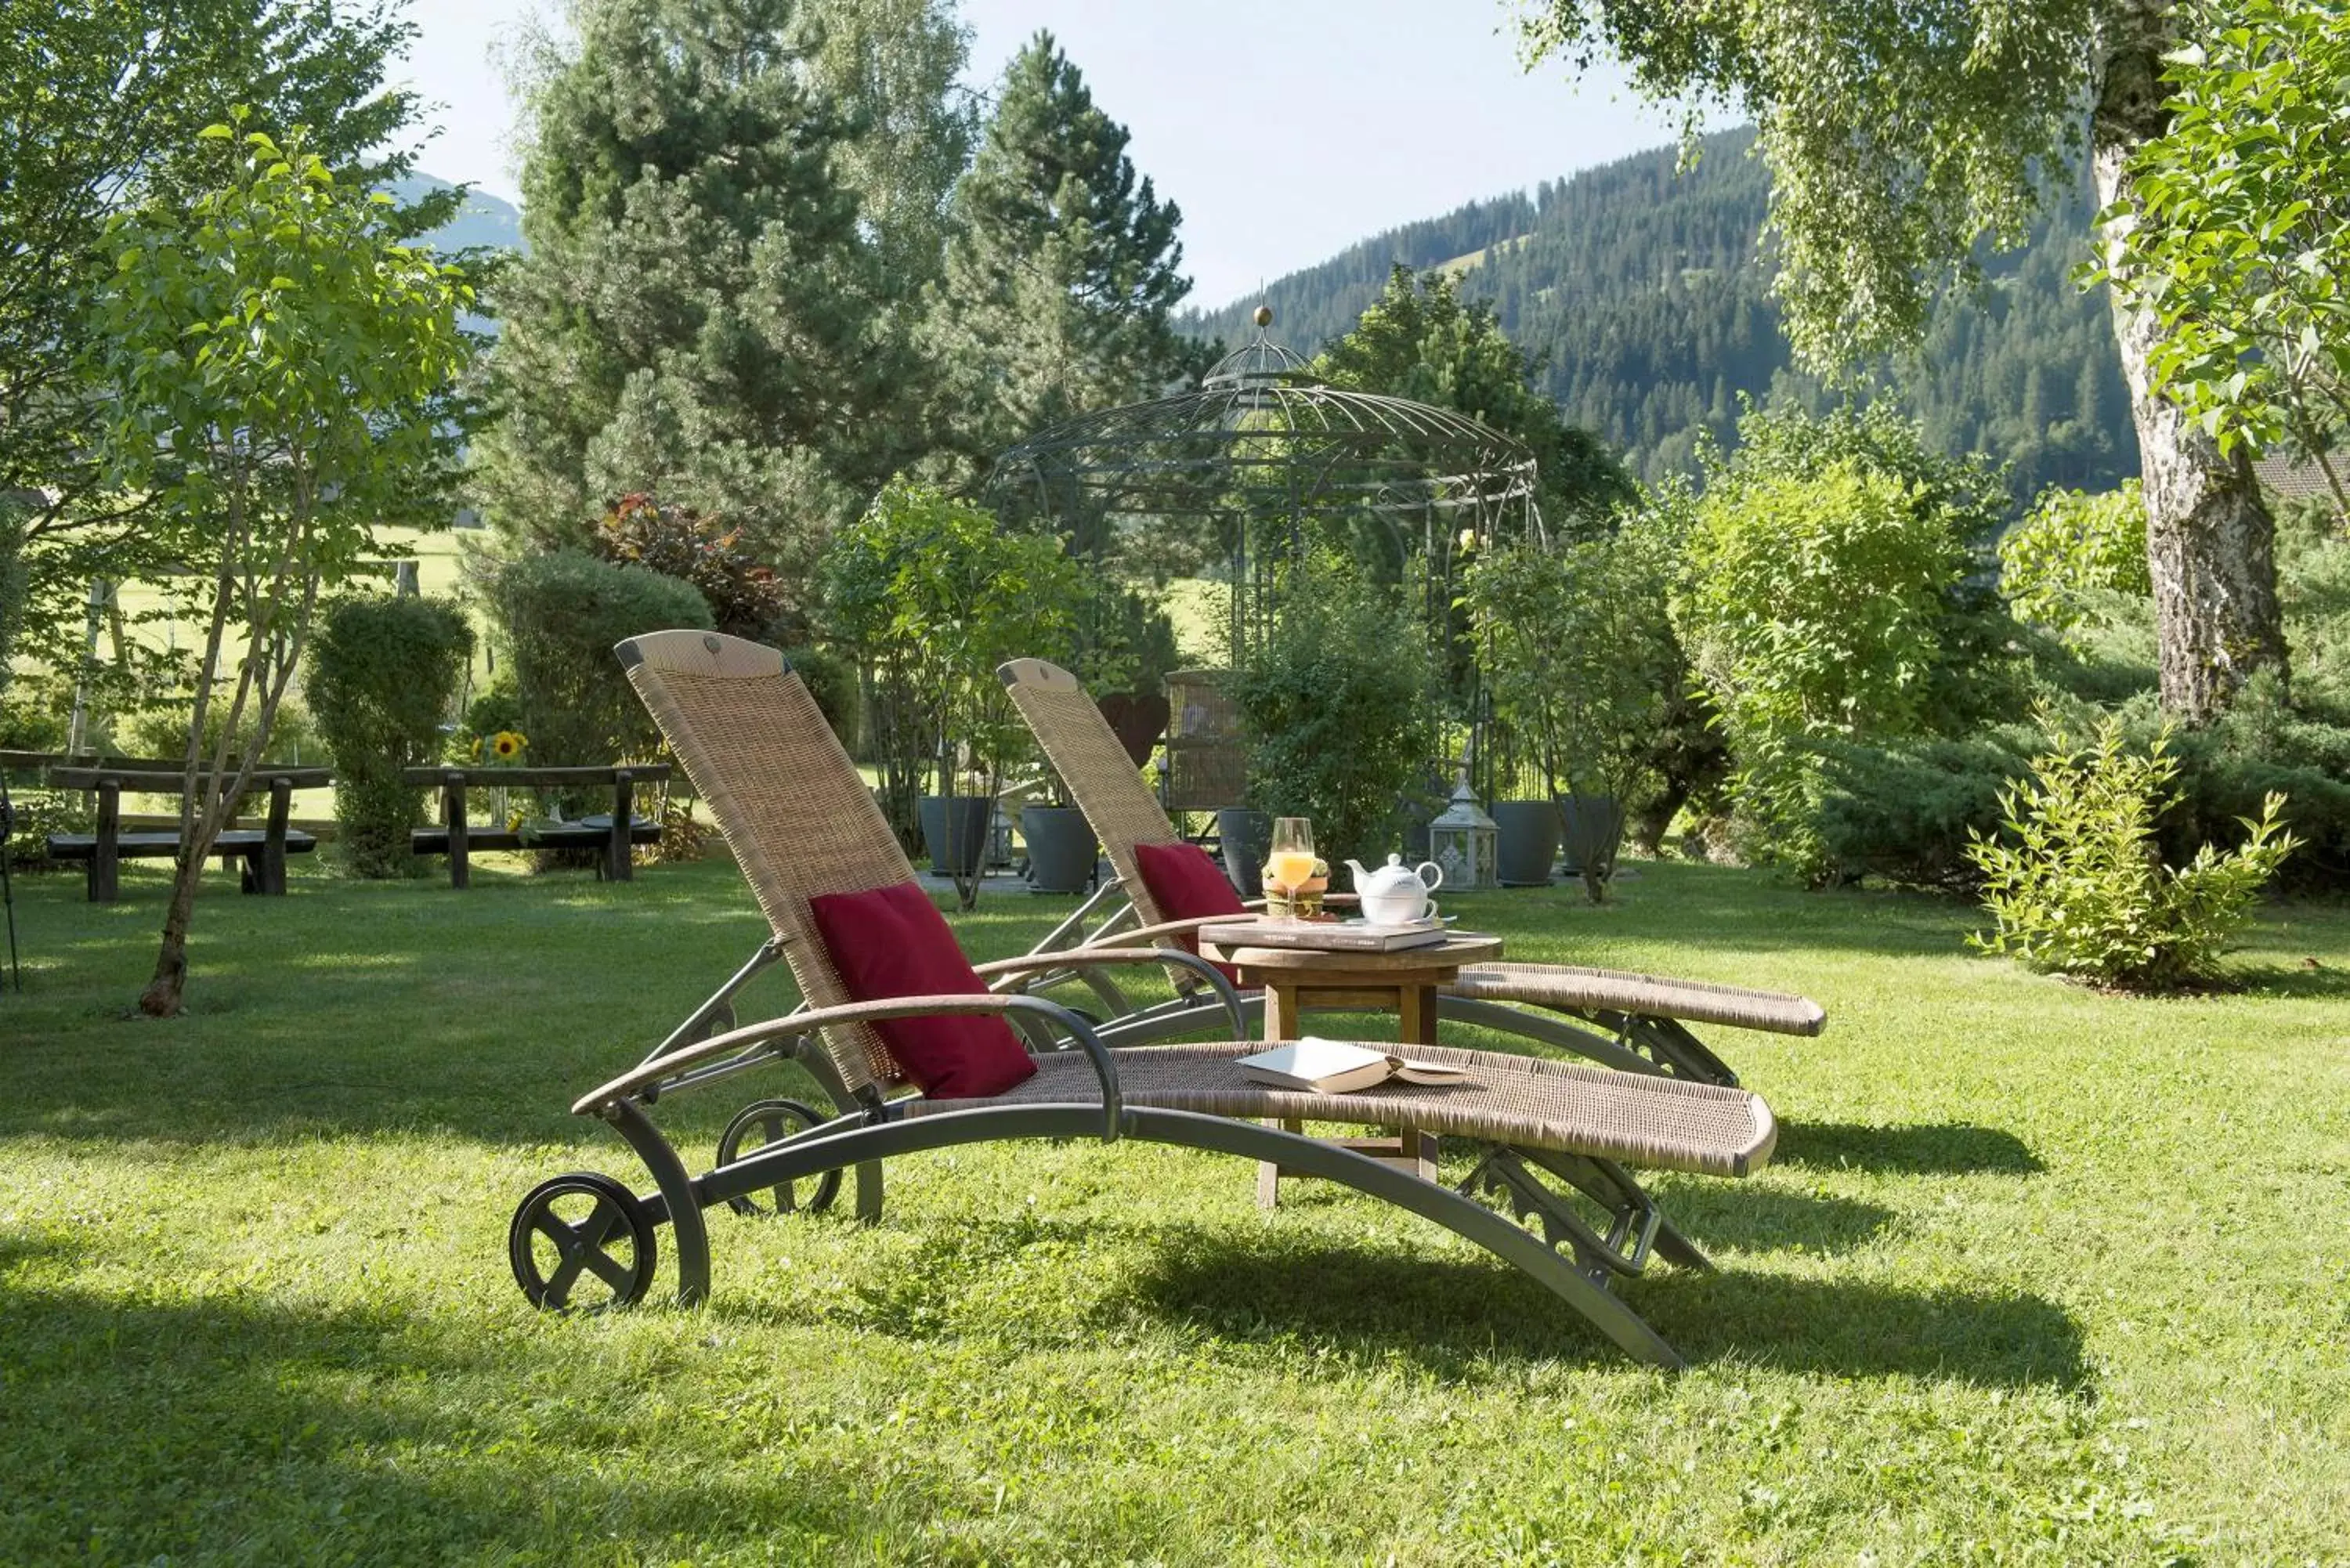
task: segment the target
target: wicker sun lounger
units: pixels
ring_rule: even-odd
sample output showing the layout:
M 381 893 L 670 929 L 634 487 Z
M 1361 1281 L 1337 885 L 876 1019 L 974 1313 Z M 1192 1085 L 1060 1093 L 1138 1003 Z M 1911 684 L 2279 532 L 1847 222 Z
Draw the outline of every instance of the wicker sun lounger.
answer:
M 1440 1017 L 1541 1041 L 1612 1067 L 1735 1087 L 1737 1075 L 1690 1031 L 1692 1022 L 1813 1037 L 1825 1028 L 1825 1013 L 1815 1002 L 1799 996 L 1586 967 L 1496 962 L 1464 968 L 1438 998 Z M 1225 916 L 1175 920 L 1154 902 L 1136 860 L 1138 846 L 1178 844 L 1180 837 L 1092 700 L 1071 673 L 1043 660 L 1018 659 L 999 670 L 1010 695 L 1100 841 L 1118 877 L 1052 933 L 1035 956 L 1107 940 L 1122 946 L 1170 940 Z M 1103 1038 L 1119 1045 L 1197 1031 L 1206 993 L 1191 986 L 1171 1002 L 1139 1008 L 1098 969 L 1045 975 L 1038 984 L 1081 980 L 1106 1006 Z M 1085 924 L 1107 904 L 1116 907 L 1089 932 Z M 1248 997 L 1243 1005 L 1261 1009 L 1262 997 Z
M 671 1230 L 681 1300 L 701 1300 L 710 1282 L 705 1210 L 772 1196 L 778 1210 L 811 1181 L 820 1203 L 844 1169 L 856 1172 L 859 1217 L 879 1218 L 883 1159 L 963 1143 L 1024 1138 L 1144 1139 L 1266 1161 L 1344 1183 L 1447 1227 L 1534 1276 L 1636 1358 L 1672 1367 L 1680 1358 L 1610 1287 L 1659 1256 L 1689 1266 L 1709 1266 L 1664 1220 L 1627 1165 L 1740 1178 L 1768 1160 L 1776 1129 L 1764 1102 L 1748 1092 L 1510 1055 L 1430 1050 L 1471 1070 L 1469 1082 L 1333 1097 L 1273 1091 L 1250 1084 L 1232 1064 L 1243 1053 L 1237 996 L 1211 964 L 1176 948 L 1104 948 L 978 966 L 977 975 L 1012 985 L 1040 966 L 1173 965 L 1196 974 L 1226 1010 L 1234 1037 L 1222 1043 L 1109 1050 L 1081 1016 L 1043 997 L 1007 992 L 852 1000 L 811 900 L 852 898 L 910 882 L 913 870 L 804 686 L 775 650 L 713 634 L 678 630 L 635 638 L 618 652 L 725 837 L 804 995 L 803 1012 L 677 1044 L 576 1101 L 574 1111 L 606 1119 L 648 1166 L 654 1190 L 642 1194 L 601 1173 L 577 1173 L 541 1183 L 519 1205 L 509 1231 L 510 1262 L 527 1298 L 544 1307 L 625 1304 L 644 1297 L 657 1266 L 657 1229 Z M 1033 1075 L 988 1098 L 929 1099 L 905 1093 L 907 1075 L 874 1027 L 880 1020 L 993 1013 L 1023 1025 L 1035 1045 Z M 762 1101 L 735 1118 L 713 1167 L 694 1175 L 650 1116 L 657 1099 L 786 1058 L 803 1063 L 834 1103 L 828 1117 L 787 1101 Z M 1265 1116 L 1378 1125 L 1402 1120 L 1491 1148 L 1457 1190 L 1330 1143 L 1261 1124 Z M 737 1143 L 738 1128 L 764 1127 L 764 1147 Z

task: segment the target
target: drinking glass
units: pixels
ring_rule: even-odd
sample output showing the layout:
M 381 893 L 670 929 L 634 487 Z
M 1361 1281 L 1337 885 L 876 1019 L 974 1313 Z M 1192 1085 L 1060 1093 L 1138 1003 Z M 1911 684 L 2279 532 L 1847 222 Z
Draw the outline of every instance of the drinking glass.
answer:
M 1274 819 L 1267 869 L 1273 881 L 1293 900 L 1312 878 L 1316 860 L 1309 819 L 1303 817 L 1281 817 Z

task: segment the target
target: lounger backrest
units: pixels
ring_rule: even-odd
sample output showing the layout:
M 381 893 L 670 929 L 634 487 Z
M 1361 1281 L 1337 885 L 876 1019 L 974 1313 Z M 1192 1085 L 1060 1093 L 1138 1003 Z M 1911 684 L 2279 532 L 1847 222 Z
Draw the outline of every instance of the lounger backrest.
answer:
M 619 643 L 615 651 L 702 799 L 706 803 L 778 941 L 806 1002 L 818 1008 L 851 1002 L 809 915 L 810 898 L 889 886 L 912 878 L 914 872 L 864 782 L 806 688 L 779 650 L 738 639 L 694 630 L 653 632 Z M 893 1085 L 904 1076 L 870 1027 L 827 1031 L 827 1050 L 848 1088 Z
M 1180 838 L 1099 708 L 1071 672 L 1044 660 L 1022 658 L 1000 667 L 998 675 L 1068 792 L 1086 816 L 1146 925 L 1168 918 L 1151 900 L 1134 857 L 1137 846 L 1175 844 Z

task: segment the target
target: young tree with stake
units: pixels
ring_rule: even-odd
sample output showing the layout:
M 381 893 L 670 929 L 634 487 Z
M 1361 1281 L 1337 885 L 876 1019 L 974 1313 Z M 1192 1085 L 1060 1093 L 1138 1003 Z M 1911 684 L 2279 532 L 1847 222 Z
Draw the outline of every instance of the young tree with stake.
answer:
M 248 790 L 299 658 L 320 592 L 381 551 L 374 532 L 381 524 L 437 521 L 453 452 L 448 405 L 469 353 L 456 317 L 473 296 L 459 274 L 391 238 L 389 201 L 338 181 L 296 132 L 282 147 L 239 114 L 201 134 L 220 154 L 219 182 L 186 204 L 153 199 L 117 215 L 106 230 L 114 266 L 89 300 L 88 375 L 112 408 L 96 440 L 115 489 L 149 497 L 154 542 L 192 581 L 206 629 L 194 677 L 174 883 L 155 972 L 139 1004 L 152 1016 L 181 1012 L 193 900 L 209 852 Z

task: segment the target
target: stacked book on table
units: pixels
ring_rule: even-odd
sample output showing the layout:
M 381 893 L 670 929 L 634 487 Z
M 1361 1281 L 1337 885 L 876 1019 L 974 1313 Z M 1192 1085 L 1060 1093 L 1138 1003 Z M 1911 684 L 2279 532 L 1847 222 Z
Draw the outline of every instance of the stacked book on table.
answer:
M 1201 940 L 1226 950 L 1246 947 L 1348 952 L 1386 952 L 1440 945 L 1454 932 L 1440 919 L 1431 919 L 1399 925 L 1377 925 L 1357 919 L 1327 921 L 1258 919 L 1202 927 L 1198 934 Z

